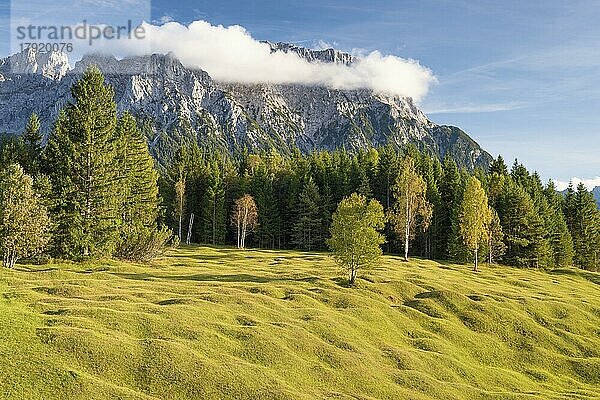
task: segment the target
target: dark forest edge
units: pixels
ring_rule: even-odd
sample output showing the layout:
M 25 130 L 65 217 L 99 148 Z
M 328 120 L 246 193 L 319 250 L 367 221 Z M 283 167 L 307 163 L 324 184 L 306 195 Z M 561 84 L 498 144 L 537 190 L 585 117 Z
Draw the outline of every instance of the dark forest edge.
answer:
M 559 194 L 551 181 L 544 185 L 537 173 L 531 173 L 516 161 L 509 169 L 500 155 L 486 170 L 466 171 L 449 158 L 441 159 L 408 146 L 400 152 L 390 146 L 362 150 L 352 154 L 343 150 L 282 156 L 272 149 L 254 155 L 247 152 L 232 156 L 223 153 L 203 151 L 197 144 L 181 146 L 171 164 L 158 167 L 148 151 L 147 141 L 131 114 L 118 115 L 113 92 L 98 69 L 90 68 L 72 88 L 73 102 L 62 110 L 44 146 L 38 118 L 33 114 L 22 137 L 3 137 L 0 143 L 0 238 L 4 264 L 11 267 L 19 259 L 26 258 L 41 261 L 53 258 L 80 260 L 114 257 L 143 262 L 157 256 L 167 245 L 188 242 L 245 247 L 247 236 L 249 245 L 269 249 L 327 250 L 336 207 L 358 193 L 348 205 L 366 209 L 368 199 L 376 200 L 383 208 L 382 223 L 374 222 L 386 242 L 382 246 L 387 253 L 405 252 L 415 256 L 461 262 L 472 261 L 475 254 L 483 259 L 519 267 L 550 268 L 571 266 L 598 271 L 600 264 L 600 213 L 590 192 L 582 185 L 570 186 L 565 195 Z M 408 205 L 415 206 L 410 218 L 398 218 Z M 245 211 L 251 211 L 252 220 L 239 220 Z

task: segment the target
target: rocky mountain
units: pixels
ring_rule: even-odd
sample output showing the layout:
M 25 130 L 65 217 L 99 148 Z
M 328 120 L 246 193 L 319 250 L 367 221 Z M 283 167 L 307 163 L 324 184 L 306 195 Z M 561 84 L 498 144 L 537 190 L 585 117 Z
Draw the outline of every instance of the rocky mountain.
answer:
M 600 208 L 600 186 L 596 186 L 592 191 L 593 194 L 596 200 L 596 202 L 599 208 Z
M 274 43 L 266 41 L 262 43 L 265 43 L 269 45 L 272 53 L 278 51 L 282 51 L 286 53 L 293 52 L 310 62 L 320 61 L 321 62 L 341 64 L 349 65 L 356 61 L 355 57 L 349 54 L 331 48 L 323 50 L 315 50 L 309 49 L 292 44 L 281 42 Z
M 236 84 L 216 82 L 204 70 L 186 67 L 171 55 L 151 55 L 118 60 L 112 56 L 86 55 L 70 71 L 67 57 L 60 53 L 36 53 L 29 50 L 0 60 L 0 132 L 17 133 L 22 131 L 30 114 L 36 111 L 43 122 L 43 130 L 49 131 L 59 111 L 70 99 L 69 87 L 88 66 L 96 65 L 104 72 L 107 80 L 114 87 L 119 111 L 130 111 L 143 123 L 155 154 L 160 159 L 168 159 L 180 143 L 195 141 L 207 149 L 226 149 L 233 153 L 246 147 L 255 150 L 275 147 L 280 153 L 289 153 L 297 146 L 301 151 L 328 150 L 343 147 L 350 151 L 390 143 L 399 147 L 412 143 L 441 157 L 449 155 L 465 167 L 487 166 L 492 157 L 459 128 L 435 124 L 427 118 L 409 98 L 378 94 L 368 90 L 339 90 L 316 86 L 257 84 Z M 294 52 L 311 62 L 331 62 L 348 64 L 354 62 L 353 56 L 332 49 L 317 51 L 282 43 L 270 44 L 272 51 Z

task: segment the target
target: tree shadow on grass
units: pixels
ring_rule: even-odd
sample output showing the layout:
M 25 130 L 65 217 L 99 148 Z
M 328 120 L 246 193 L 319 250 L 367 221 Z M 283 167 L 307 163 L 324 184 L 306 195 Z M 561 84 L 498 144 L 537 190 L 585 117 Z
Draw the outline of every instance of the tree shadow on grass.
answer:
M 549 274 L 556 275 L 579 276 L 597 285 L 600 285 L 600 274 L 587 271 L 583 270 L 567 269 L 555 269 L 549 272 L 551 273 Z
M 55 267 L 44 267 L 40 268 L 32 267 L 18 266 L 13 269 L 13 271 L 24 272 L 34 273 L 45 272 L 49 272 L 56 271 L 59 269 Z

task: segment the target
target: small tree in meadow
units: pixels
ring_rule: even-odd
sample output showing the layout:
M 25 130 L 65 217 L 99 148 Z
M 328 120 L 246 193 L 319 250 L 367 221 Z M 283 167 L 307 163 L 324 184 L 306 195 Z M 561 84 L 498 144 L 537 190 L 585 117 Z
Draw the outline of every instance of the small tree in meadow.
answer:
M 474 271 L 477 271 L 478 265 L 478 251 L 480 247 L 488 238 L 489 233 L 488 229 L 492 218 L 492 214 L 488 205 L 488 200 L 479 180 L 474 177 L 472 177 L 468 180 L 461 205 L 460 217 L 460 232 L 465 244 L 474 254 Z
M 34 191 L 32 178 L 24 173 L 22 168 L 18 164 L 13 164 L 0 173 L 0 249 L 3 265 L 8 268 L 13 268 L 19 259 L 33 256 L 39 254 L 47 244 L 49 240 L 49 220 L 46 209 Z
M 237 246 L 240 250 L 245 248 L 245 241 L 248 233 L 254 231 L 258 226 L 258 209 L 253 197 L 248 194 L 246 194 L 235 201 L 231 219 L 231 224 L 236 227 L 237 233 Z
M 331 238 L 326 241 L 333 253 L 333 258 L 341 265 L 349 271 L 349 281 L 350 285 L 354 284 L 358 270 L 372 265 L 382 254 L 381 246 L 385 241 L 385 237 L 378 231 L 384 228 L 385 218 L 382 205 L 375 199 L 367 201 L 365 196 L 354 193 L 340 202 L 334 215 L 330 229 Z

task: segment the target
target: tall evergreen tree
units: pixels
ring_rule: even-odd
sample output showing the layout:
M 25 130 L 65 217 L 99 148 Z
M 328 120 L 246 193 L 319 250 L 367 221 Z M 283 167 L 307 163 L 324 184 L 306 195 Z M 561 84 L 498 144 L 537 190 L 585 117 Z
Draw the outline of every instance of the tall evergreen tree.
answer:
M 521 186 L 509 179 L 506 184 L 498 200 L 498 211 L 500 215 L 507 248 L 505 259 L 515 266 L 545 266 L 550 254 L 549 244 L 545 238 L 543 221 L 536 211 L 535 206 L 531 198 Z
M 322 231 L 321 206 L 320 194 L 318 188 L 313 180 L 309 179 L 305 184 L 299 198 L 298 219 L 293 228 L 293 235 L 292 233 L 293 242 L 298 248 L 310 251 L 318 249 L 322 247 L 323 239 L 321 235 Z
M 149 152 L 146 139 L 138 128 L 134 117 L 126 112 L 118 121 L 116 133 L 117 139 L 116 166 L 119 173 L 120 203 L 120 236 L 116 250 L 115 255 L 122 258 L 141 261 L 153 258 L 159 253 L 166 240 L 170 237 L 170 232 L 166 228 L 159 230 L 157 223 L 161 207 L 158 186 L 158 174 L 154 165 L 154 161 Z
M 40 158 L 42 150 L 42 144 L 43 136 L 40 130 L 40 122 L 37 114 L 32 113 L 29 119 L 23 134 L 23 139 L 25 152 L 22 166 L 27 174 L 34 175 L 38 173 L 40 166 Z
M 203 219 L 206 233 L 205 240 L 214 245 L 224 243 L 226 235 L 226 222 L 227 214 L 225 206 L 226 206 L 224 174 L 223 171 L 224 165 L 222 165 L 215 159 L 210 162 L 209 167 L 209 179 L 205 194 L 206 198 L 206 209 L 204 210 L 205 216 Z
M 571 185 L 565 200 L 566 213 L 573 240 L 574 252 L 574 261 L 575 265 L 583 269 L 598 270 L 600 265 L 600 212 L 596 204 L 593 196 L 581 182 L 574 193 Z
M 278 205 L 274 191 L 273 183 L 273 179 L 266 166 L 262 166 L 254 175 L 252 181 L 252 192 L 258 208 L 258 219 L 259 225 L 256 234 L 259 246 L 267 248 L 275 248 L 276 240 L 279 234 L 279 212 Z
M 439 189 L 441 200 L 441 206 L 436 217 L 439 221 L 439 240 L 441 241 L 443 251 L 442 258 L 450 258 L 451 254 L 450 249 L 451 242 L 459 238 L 457 227 L 457 220 L 460 201 L 462 194 L 461 180 L 460 173 L 454 161 L 450 157 L 445 157 L 442 164 L 442 177 Z
M 58 118 L 48 149 L 49 170 L 55 196 L 58 200 L 55 205 L 58 219 L 58 236 L 61 241 L 60 245 L 66 256 L 77 257 L 99 257 L 111 255 L 119 237 L 120 215 L 120 193 L 118 172 L 115 167 L 116 149 L 115 131 L 117 119 L 113 88 L 104 84 L 104 77 L 97 68 L 93 67 L 86 71 L 81 79 L 72 86 L 71 91 L 74 101 L 65 108 L 64 113 Z

